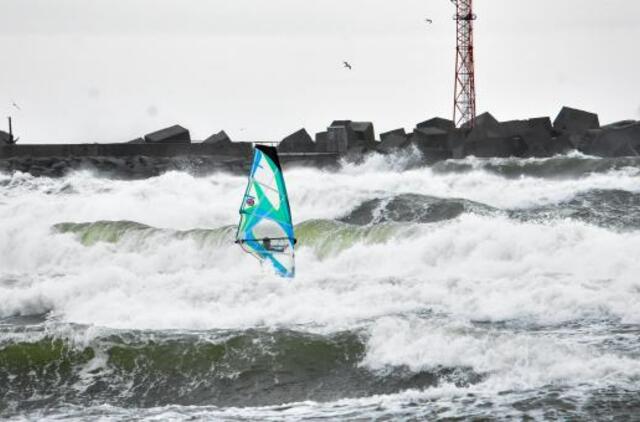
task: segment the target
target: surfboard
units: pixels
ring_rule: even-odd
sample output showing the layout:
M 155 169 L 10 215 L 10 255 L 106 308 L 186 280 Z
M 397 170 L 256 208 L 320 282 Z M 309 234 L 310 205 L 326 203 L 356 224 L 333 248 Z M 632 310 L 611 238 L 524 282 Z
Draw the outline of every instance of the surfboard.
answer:
M 256 257 L 263 265 L 267 265 L 273 269 L 277 275 L 286 278 L 293 278 L 295 274 L 295 256 L 294 251 L 296 242 L 293 225 L 290 206 L 283 174 L 276 148 L 257 144 L 254 149 L 253 161 L 249 175 L 248 183 L 240 209 L 240 220 L 236 236 L 236 243 L 240 245 L 244 251 Z

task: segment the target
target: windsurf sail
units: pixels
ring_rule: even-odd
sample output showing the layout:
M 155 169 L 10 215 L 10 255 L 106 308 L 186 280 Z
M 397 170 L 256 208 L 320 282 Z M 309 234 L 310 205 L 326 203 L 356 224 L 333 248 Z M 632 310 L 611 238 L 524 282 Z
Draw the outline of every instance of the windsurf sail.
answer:
M 272 266 L 278 275 L 288 278 L 293 278 L 295 274 L 294 249 L 296 242 L 286 188 L 276 148 L 262 145 L 257 145 L 254 150 L 254 155 L 247 188 L 245 192 L 240 210 L 240 221 L 236 236 L 236 242 L 246 251 L 262 262 Z

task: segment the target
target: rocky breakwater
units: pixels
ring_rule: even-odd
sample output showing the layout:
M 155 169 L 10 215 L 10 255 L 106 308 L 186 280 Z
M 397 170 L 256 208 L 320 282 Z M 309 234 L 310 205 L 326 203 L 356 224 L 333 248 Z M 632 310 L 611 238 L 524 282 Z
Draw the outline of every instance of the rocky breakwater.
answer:
M 400 153 L 404 150 L 420 152 L 422 162 L 428 163 L 471 156 L 483 158 L 515 158 L 548 157 L 576 150 L 585 154 L 600 157 L 627 157 L 640 155 L 640 121 L 628 120 L 601 126 L 598 114 L 565 106 L 553 121 L 548 117 L 540 117 L 523 120 L 499 121 L 489 113 L 480 114 L 471 126 L 456 128 L 452 121 L 437 117 L 419 123 L 410 132 L 403 128 L 384 132 L 377 138 L 373 122 L 337 120 L 313 137 L 303 127 L 285 138 L 278 144 L 284 165 L 332 166 L 340 160 L 357 161 L 373 152 L 389 155 Z M 252 143 L 232 141 L 225 131 L 218 132 L 200 142 L 192 141 L 190 133 L 185 127 L 175 125 L 124 143 L 56 144 L 15 144 L 8 134 L 0 131 L 0 171 L 20 171 L 49 176 L 61 175 L 72 169 L 91 168 L 125 177 L 148 177 L 170 170 L 185 170 L 193 172 L 208 172 L 220 170 L 243 172 L 247 170 L 251 158 Z
M 315 144 L 306 132 L 299 131 L 284 140 L 282 144 L 290 152 L 333 152 L 352 158 L 357 157 L 368 151 L 374 151 L 385 154 L 393 154 L 404 149 L 414 148 L 421 152 L 427 162 L 462 158 L 470 156 L 485 158 L 499 158 L 514 157 L 519 158 L 548 157 L 576 150 L 585 154 L 601 157 L 623 157 L 640 155 L 640 122 L 631 120 L 601 126 L 597 114 L 564 106 L 553 122 L 548 116 L 523 120 L 499 121 L 489 113 L 482 114 L 475 119 L 473 127 L 455 128 L 452 121 L 437 117 L 420 123 L 409 133 L 403 128 L 381 133 L 379 141 L 375 139 L 373 124 L 367 122 L 335 121 L 324 131 L 315 135 Z
M 39 176 L 55 177 L 64 175 L 70 171 L 89 169 L 120 178 L 142 178 L 155 176 L 171 170 L 187 171 L 198 174 L 209 173 L 217 171 L 244 172 L 248 171 L 252 150 L 252 142 L 233 142 L 224 130 L 214 134 L 202 141 L 192 141 L 189 130 L 179 125 L 175 125 L 145 135 L 127 142 L 119 143 L 50 144 L 44 143 L 33 143 L 15 144 L 0 131 L 0 172 L 12 172 L 19 171 Z M 319 166 L 336 165 L 338 157 L 338 153 L 311 153 L 282 153 L 282 163 L 291 164 Z

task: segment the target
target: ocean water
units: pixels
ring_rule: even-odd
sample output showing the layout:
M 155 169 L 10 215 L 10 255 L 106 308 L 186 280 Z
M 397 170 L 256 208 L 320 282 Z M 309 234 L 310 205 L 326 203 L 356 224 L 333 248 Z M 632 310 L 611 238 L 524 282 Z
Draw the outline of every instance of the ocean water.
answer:
M 285 172 L 298 239 L 296 280 L 276 279 L 232 242 L 245 176 L 225 173 L 198 175 L 174 171 L 143 180 L 117 180 L 86 170 L 58 178 L 34 177 L 23 173 L 0 174 L 0 417 L 16 420 L 402 420 L 448 418 L 531 419 L 630 419 L 640 411 L 640 159 L 598 159 L 575 154 L 547 159 L 467 159 L 420 167 L 411 155 L 395 158 L 372 156 L 360 164 L 343 164 L 339 171 L 289 167 Z

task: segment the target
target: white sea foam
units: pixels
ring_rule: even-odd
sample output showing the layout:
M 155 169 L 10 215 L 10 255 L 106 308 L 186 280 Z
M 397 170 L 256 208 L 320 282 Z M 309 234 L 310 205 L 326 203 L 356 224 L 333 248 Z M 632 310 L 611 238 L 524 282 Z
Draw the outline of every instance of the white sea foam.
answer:
M 238 191 L 243 192 L 246 177 L 218 174 L 207 177 L 195 177 L 185 173 L 171 172 L 147 180 L 117 181 L 96 177 L 84 170 L 59 179 L 39 178 L 20 173 L 13 175 L 6 186 L 0 187 L 0 201 L 7 203 L 0 210 L 3 219 L 24 217 L 31 222 L 53 223 L 65 221 L 130 220 L 154 226 L 181 229 L 200 227 L 214 227 L 237 223 Z M 531 177 L 509 179 L 487 171 L 479 166 L 465 173 L 440 173 L 426 167 L 399 172 L 412 157 L 401 157 L 395 161 L 376 154 L 360 165 L 346 165 L 341 172 L 323 171 L 306 168 L 295 168 L 287 172 L 287 182 L 295 220 L 299 222 L 315 218 L 335 218 L 346 214 L 365 200 L 404 193 L 413 193 L 443 197 L 464 198 L 500 208 L 523 208 L 558 203 L 592 189 L 617 189 L 640 193 L 640 169 L 629 167 L 604 173 L 594 173 L 582 178 L 546 179 Z
M 36 178 L 20 173 L 4 179 L 0 191 L 0 317 L 50 312 L 55 320 L 118 329 L 179 329 L 192 330 L 279 327 L 325 332 L 355 329 L 367 334 L 367 353 L 363 365 L 377 371 L 389 366 L 408 366 L 413 372 L 441 366 L 467 367 L 488 377 L 482 384 L 485 390 L 506 388 L 521 389 L 562 382 L 622 382 L 640 374 L 636 359 L 603 352 L 560 335 L 543 336 L 532 333 L 510 333 L 474 328 L 473 323 L 515 321 L 525 324 L 557 324 L 586 319 L 616 319 L 629 323 L 640 323 L 640 263 L 635 252 L 640 250 L 640 231 L 613 231 L 572 220 L 521 222 L 501 216 L 464 215 L 454 220 L 429 225 L 403 224 L 388 241 L 360 240 L 334 254 L 324 254 L 310 246 L 301 246 L 297 252 L 298 276 L 295 281 L 284 281 L 260 272 L 257 262 L 229 242 L 204 244 L 193 237 L 178 237 L 173 231 L 131 232 L 116 243 L 82 244 L 73 233 L 60 234 L 50 229 L 55 223 L 128 220 L 168 229 L 217 228 L 236 223 L 238 195 L 243 190 L 246 178 L 222 174 L 199 178 L 175 171 L 144 181 L 113 181 L 82 172 L 59 179 Z M 438 174 L 427 168 L 398 172 L 392 165 L 377 159 L 333 173 L 295 168 L 286 174 L 296 222 L 340 217 L 367 199 L 402 192 L 471 199 L 494 206 L 521 208 L 564 200 L 590 189 L 620 189 L 639 192 L 637 170 L 629 168 L 572 179 L 501 178 L 480 168 L 461 174 Z M 98 329 L 82 334 L 89 337 L 101 333 Z
M 376 370 L 383 370 L 388 367 L 408 366 L 412 371 L 432 371 L 441 368 L 467 368 L 479 374 L 489 375 L 482 383 L 482 389 L 494 391 L 527 390 L 552 385 L 591 383 L 603 388 L 611 384 L 633 386 L 640 375 L 640 360 L 621 356 L 614 352 L 602 351 L 561 336 L 554 336 L 546 332 L 516 332 L 478 327 L 463 323 L 450 323 L 411 318 L 387 317 L 379 320 L 371 327 L 371 337 L 368 343 L 368 352 L 363 365 Z
M 299 277 L 293 282 L 283 282 L 260 272 L 257 262 L 236 248 L 221 244 L 207 248 L 192 238 L 178 239 L 162 232 L 140 241 L 135 233 L 115 244 L 105 242 L 85 247 L 71 234 L 51 234 L 46 230 L 29 230 L 30 235 L 39 235 L 26 243 L 12 242 L 2 251 L 3 269 L 19 281 L 0 287 L 4 299 L 0 305 L 0 315 L 27 314 L 51 311 L 70 321 L 123 328 L 244 328 L 254 326 L 277 326 L 316 325 L 336 330 L 389 314 L 430 310 L 446 313 L 464 320 L 500 321 L 518 319 L 555 323 L 582 318 L 618 317 L 628 322 L 638 322 L 640 262 L 629 251 L 640 249 L 640 232 L 618 233 L 572 221 L 562 221 L 546 224 L 522 223 L 499 217 L 466 215 L 456 220 L 436 225 L 414 225 L 402 230 L 387 243 L 357 243 L 338 254 L 321 258 L 312 247 L 300 247 L 298 254 Z
M 310 248 L 300 248 L 298 255 L 299 278 L 293 283 L 281 283 L 256 277 L 257 264 L 235 247 L 206 247 L 189 239 L 180 239 L 159 233 L 143 242 L 130 236 L 118 244 L 101 243 L 87 248 L 70 234 L 54 234 L 50 228 L 56 223 L 126 220 L 172 229 L 213 228 L 236 223 L 238 195 L 246 182 L 244 177 L 220 174 L 200 178 L 174 171 L 149 180 L 115 181 L 79 172 L 60 179 L 38 178 L 17 172 L 0 190 L 0 231 L 0 277 L 19 278 L 19 283 L 0 288 L 8 299 L 0 302 L 0 315 L 52 310 L 75 321 L 124 327 L 179 328 L 309 323 L 336 326 L 393 312 L 431 308 L 470 319 L 495 320 L 526 318 L 561 321 L 594 314 L 607 314 L 637 322 L 639 263 L 631 252 L 640 248 L 640 233 L 618 233 L 568 220 L 544 224 L 522 223 L 503 218 L 466 215 L 454 221 L 405 229 L 387 244 L 355 244 L 340 253 L 323 258 Z M 552 180 L 531 178 L 507 179 L 478 169 L 460 174 L 437 174 L 427 167 L 398 173 L 396 166 L 405 164 L 374 156 L 360 166 L 348 165 L 340 173 L 297 168 L 286 173 L 296 222 L 317 218 L 333 218 L 344 214 L 366 200 L 391 193 L 411 192 L 446 197 L 462 197 L 500 207 L 522 207 L 567 199 L 585 190 L 600 188 L 639 190 L 637 168 L 598 173 L 579 179 Z

